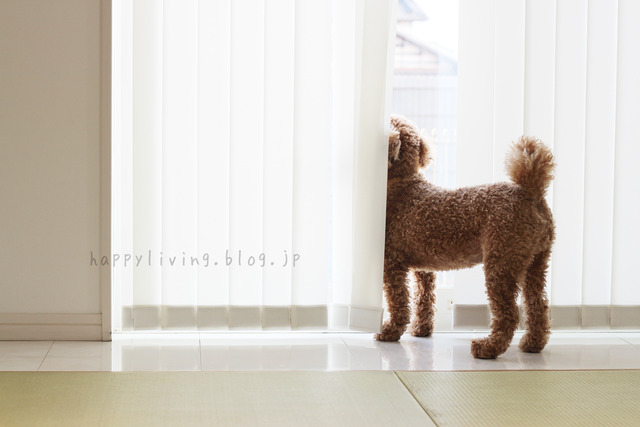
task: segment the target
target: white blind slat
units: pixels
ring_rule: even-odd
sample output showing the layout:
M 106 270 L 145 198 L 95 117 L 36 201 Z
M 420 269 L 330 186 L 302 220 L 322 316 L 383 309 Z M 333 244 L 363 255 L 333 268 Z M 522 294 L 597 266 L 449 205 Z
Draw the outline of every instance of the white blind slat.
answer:
M 551 297 L 552 304 L 561 305 L 580 305 L 582 301 L 582 264 L 584 189 L 584 145 L 585 135 L 587 32 L 587 3 L 580 0 L 568 0 L 557 3 L 555 109 L 555 158 L 558 165 L 555 175 L 554 186 L 554 217 L 557 229 L 557 237 L 552 256 L 553 262 Z
M 265 78 L 264 161 L 264 231 L 264 252 L 266 256 L 263 272 L 263 305 L 287 305 L 291 300 L 291 263 L 284 264 L 285 249 L 288 257 L 292 257 L 292 221 L 293 159 L 292 155 L 294 119 L 294 68 L 295 4 L 293 0 L 270 0 L 265 3 Z
M 224 257 L 229 245 L 229 186 L 230 92 L 230 0 L 212 1 L 200 0 L 198 6 L 199 13 L 198 32 L 198 162 L 198 253 L 201 263 L 198 269 L 198 304 L 203 305 L 227 305 L 229 300 L 228 275 Z M 206 255 L 208 260 L 202 257 Z
M 617 52 L 617 12 L 616 1 L 606 0 L 590 0 L 588 8 L 587 77 L 586 96 L 586 113 L 584 199 L 583 263 L 582 278 L 582 303 L 586 305 L 610 305 L 611 289 L 612 233 L 613 219 L 614 167 L 616 123 L 616 74 Z
M 354 155 L 356 159 L 355 174 L 353 238 L 353 258 L 352 305 L 372 307 L 378 306 L 382 293 L 370 291 L 373 283 L 380 283 L 383 271 L 382 264 L 376 261 L 384 258 L 384 226 L 386 218 L 384 210 L 374 208 L 385 206 L 386 192 L 379 191 L 386 188 L 386 180 L 388 141 L 388 121 L 384 120 L 389 117 L 391 69 L 390 62 L 385 59 L 392 54 L 379 54 L 382 49 L 393 52 L 395 40 L 393 28 L 394 24 L 388 20 L 388 16 L 394 16 L 395 4 L 381 0 L 364 2 L 363 12 L 364 16 L 361 41 L 365 45 L 357 51 L 362 51 L 360 83 L 360 96 L 357 100 L 355 125 L 358 133 Z M 374 91 L 369 88 L 382 88 Z
M 555 0 L 526 1 L 525 46 L 525 61 L 524 130 L 523 134 L 534 136 L 540 139 L 548 146 L 553 149 L 554 143 L 555 87 L 555 43 L 556 13 Z M 547 194 L 547 202 L 552 208 L 553 196 L 553 184 Z
M 133 3 L 132 16 L 133 23 L 132 46 L 132 85 L 131 89 L 132 121 L 132 197 L 131 201 L 133 248 L 135 253 L 151 254 L 152 260 L 149 267 L 133 269 L 133 302 L 143 301 L 147 304 L 161 304 L 161 269 L 159 265 L 159 258 L 162 247 L 162 169 L 163 65 L 163 4 L 150 0 L 141 0 Z
M 620 305 L 640 305 L 640 287 L 638 282 L 637 261 L 640 250 L 640 192 L 637 187 L 640 182 L 640 128 L 638 124 L 640 105 L 640 57 L 637 53 L 638 43 L 640 39 L 640 2 L 632 0 L 618 0 L 618 37 L 616 129 L 614 219 L 612 289 L 612 303 Z
M 294 103 L 293 182 L 293 251 L 301 255 L 299 264 L 292 270 L 292 305 L 314 305 L 328 302 L 330 229 L 327 220 L 330 214 L 329 202 L 331 185 L 330 164 L 331 143 L 330 118 L 330 105 L 331 83 L 330 78 L 331 50 L 331 2 L 319 2 L 311 0 L 303 0 L 296 3 Z
M 259 306 L 262 300 L 261 270 L 255 263 L 263 249 L 263 137 L 264 101 L 264 2 L 260 0 L 231 1 L 231 72 L 230 99 L 231 103 L 230 126 L 230 177 L 229 204 L 230 208 L 229 239 L 230 254 L 232 261 L 229 267 L 229 302 L 233 305 L 244 305 Z M 250 267 L 250 257 L 254 257 L 254 265 Z
M 493 143 L 493 181 L 498 182 L 507 180 L 504 164 L 504 158 L 510 144 L 523 134 L 524 109 L 525 33 L 525 0 L 496 0 L 495 19 L 495 65 Z
M 352 265 L 351 260 L 353 252 L 352 228 L 353 214 L 353 169 L 354 159 L 353 144 L 355 132 L 353 119 L 355 106 L 354 98 L 355 90 L 355 69 L 356 57 L 354 59 L 356 31 L 356 17 L 362 10 L 356 10 L 358 1 L 354 0 L 332 0 L 334 10 L 339 7 L 341 12 L 335 15 L 332 24 L 332 49 L 333 53 L 332 70 L 333 95 L 332 100 L 332 201 L 332 235 L 342 237 L 332 239 L 331 251 L 332 255 L 331 277 L 332 285 L 332 300 L 340 304 L 349 304 L 352 287 Z
M 198 178 L 197 174 L 198 152 L 197 123 L 198 90 L 197 65 L 198 61 L 197 38 L 198 5 L 197 0 L 182 2 L 165 2 L 164 7 L 163 57 L 162 166 L 162 251 L 163 255 L 162 276 L 162 300 L 165 305 L 194 305 L 197 300 L 197 268 L 191 268 L 190 258 L 197 255 Z

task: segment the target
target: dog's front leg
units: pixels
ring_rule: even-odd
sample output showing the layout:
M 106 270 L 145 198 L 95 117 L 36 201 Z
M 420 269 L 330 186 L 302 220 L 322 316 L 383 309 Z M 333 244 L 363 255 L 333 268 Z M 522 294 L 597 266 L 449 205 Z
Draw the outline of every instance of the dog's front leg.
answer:
M 384 291 L 390 316 L 389 320 L 383 324 L 382 333 L 374 335 L 376 340 L 383 341 L 398 341 L 403 334 L 410 319 L 409 292 L 407 284 L 407 280 L 408 268 L 397 265 L 389 265 L 385 264 L 384 275 Z
M 423 337 L 428 337 L 432 335 L 435 312 L 435 291 L 436 275 L 434 272 L 417 271 L 413 272 L 416 280 L 416 287 L 414 297 L 414 318 L 410 329 L 412 336 Z

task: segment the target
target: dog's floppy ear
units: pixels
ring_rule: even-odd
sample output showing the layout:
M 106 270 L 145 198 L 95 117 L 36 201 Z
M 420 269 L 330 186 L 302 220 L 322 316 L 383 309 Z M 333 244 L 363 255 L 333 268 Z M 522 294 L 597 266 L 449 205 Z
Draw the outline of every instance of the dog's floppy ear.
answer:
M 400 133 L 395 130 L 391 130 L 389 137 L 389 143 L 388 164 L 390 165 L 396 161 L 399 157 L 401 143 L 400 138 Z
M 420 139 L 419 158 L 419 162 L 420 168 L 425 168 L 433 159 L 433 145 L 428 139 L 422 138 Z

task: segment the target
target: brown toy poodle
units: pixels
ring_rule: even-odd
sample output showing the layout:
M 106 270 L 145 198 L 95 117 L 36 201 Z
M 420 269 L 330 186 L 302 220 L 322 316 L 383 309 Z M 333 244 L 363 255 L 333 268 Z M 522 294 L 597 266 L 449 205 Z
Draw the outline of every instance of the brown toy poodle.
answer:
M 388 177 L 384 271 L 384 289 L 390 316 L 375 339 L 383 341 L 396 341 L 400 338 L 410 320 L 410 295 L 407 276 L 411 270 L 415 276 L 414 317 L 410 329 L 413 336 L 430 336 L 433 330 L 435 294 L 435 271 L 452 270 L 483 264 L 486 284 L 492 316 L 491 331 L 488 337 L 472 341 L 471 352 L 475 358 L 495 358 L 507 350 L 519 322 L 519 313 L 516 298 L 521 288 L 524 296 L 527 330 L 518 345 L 523 352 L 539 352 L 545 347 L 550 333 L 548 300 L 545 291 L 545 276 L 555 234 L 552 214 L 544 198 L 555 164 L 550 150 L 538 140 L 526 137 L 513 144 L 506 160 L 506 169 L 513 183 L 507 182 L 451 190 L 438 187 L 426 181 L 419 172 L 432 160 L 431 149 L 414 125 L 403 117 L 393 116 L 391 120 L 392 130 L 389 140 Z

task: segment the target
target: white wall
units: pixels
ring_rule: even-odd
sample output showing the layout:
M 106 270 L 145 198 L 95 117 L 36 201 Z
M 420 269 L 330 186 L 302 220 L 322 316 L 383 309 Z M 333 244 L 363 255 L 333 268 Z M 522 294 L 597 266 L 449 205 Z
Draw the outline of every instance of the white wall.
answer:
M 61 338 L 100 339 L 100 269 L 89 264 L 90 251 L 98 256 L 100 249 L 100 73 L 101 38 L 100 0 L 1 0 L 0 5 L 0 339 L 26 339 Z

